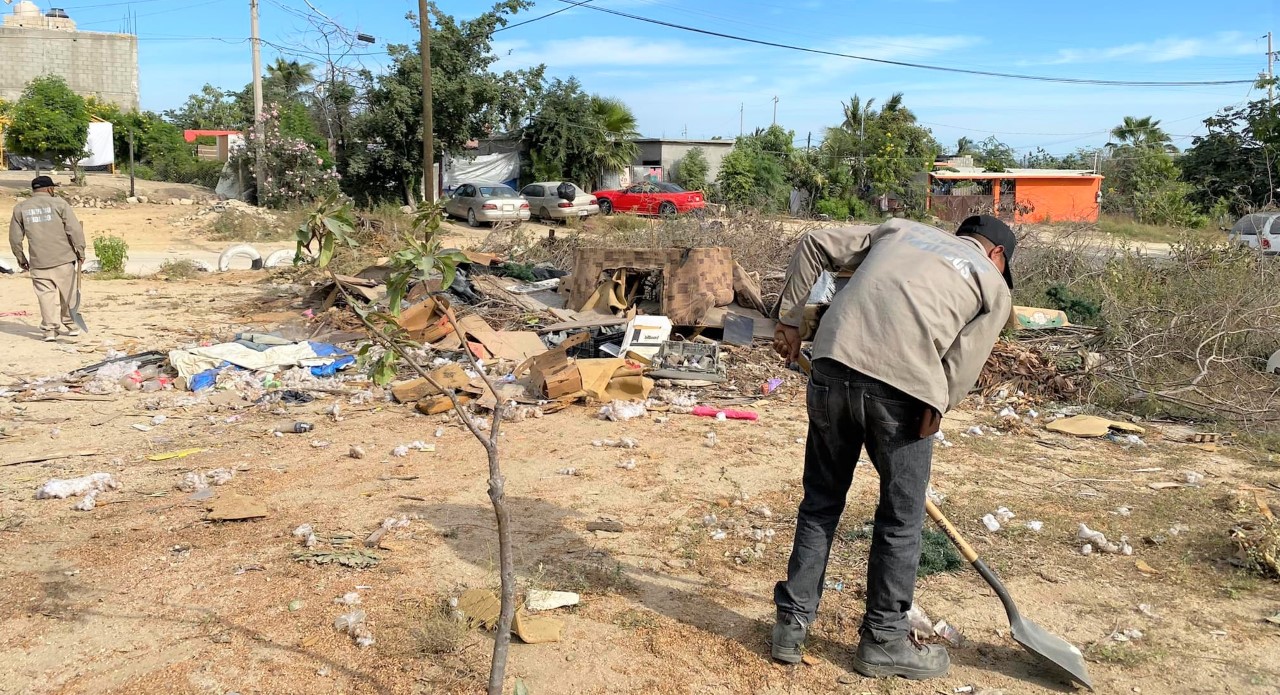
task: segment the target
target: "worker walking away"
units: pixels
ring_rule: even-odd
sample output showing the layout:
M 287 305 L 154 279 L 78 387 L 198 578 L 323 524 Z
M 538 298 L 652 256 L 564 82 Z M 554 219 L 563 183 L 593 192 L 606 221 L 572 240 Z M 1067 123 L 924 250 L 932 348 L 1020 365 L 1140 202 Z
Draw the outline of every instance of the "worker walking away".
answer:
M 822 272 L 853 271 L 849 283 L 835 294 L 814 337 L 812 370 L 807 395 L 809 425 L 803 475 L 803 499 L 799 507 L 787 578 L 775 586 L 777 620 L 772 635 L 772 657 L 784 663 L 799 663 L 807 633 L 817 614 L 832 542 L 863 446 L 879 476 L 879 493 L 867 571 L 866 608 L 852 667 L 864 676 L 921 679 L 945 676 L 951 663 L 944 647 L 913 642 L 906 615 L 913 601 L 933 443 L 943 413 L 958 404 L 971 389 L 1010 314 L 1012 279 L 1009 269 L 1017 239 L 1007 225 L 992 216 L 966 218 L 955 235 L 914 221 L 892 220 L 878 226 L 821 229 L 805 235 L 794 254 L 777 308 L 776 350 L 791 362 L 799 358 L 806 299 Z
M 73 322 L 71 311 L 78 301 L 78 265 L 84 261 L 86 244 L 82 227 L 69 204 L 54 194 L 55 183 L 50 176 L 39 176 L 32 180 L 33 195 L 14 207 L 9 229 L 11 249 L 21 270 L 30 271 L 41 312 L 41 326 L 44 342 L 55 342 L 59 331 L 69 336 L 79 336 L 79 331 Z M 23 238 L 27 241 L 27 252 L 23 248 Z

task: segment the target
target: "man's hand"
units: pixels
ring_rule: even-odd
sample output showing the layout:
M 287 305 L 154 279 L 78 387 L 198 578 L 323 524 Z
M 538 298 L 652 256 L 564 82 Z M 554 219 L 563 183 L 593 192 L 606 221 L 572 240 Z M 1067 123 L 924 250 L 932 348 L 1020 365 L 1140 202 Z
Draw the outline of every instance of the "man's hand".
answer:
M 775 330 L 774 345 L 774 350 L 789 363 L 798 361 L 800 355 L 801 341 L 799 328 L 778 323 Z
M 19 266 L 22 272 L 26 272 L 30 270 L 30 266 L 29 263 L 20 263 Z

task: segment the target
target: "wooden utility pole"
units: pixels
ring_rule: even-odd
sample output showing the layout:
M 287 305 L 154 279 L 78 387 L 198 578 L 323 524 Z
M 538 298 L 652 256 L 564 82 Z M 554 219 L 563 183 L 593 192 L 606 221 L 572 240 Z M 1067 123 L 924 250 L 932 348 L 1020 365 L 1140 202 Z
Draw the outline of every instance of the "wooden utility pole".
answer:
M 424 199 L 431 204 L 436 203 L 436 186 L 433 163 L 434 156 L 433 135 L 434 126 L 433 118 L 428 5 L 427 0 L 419 0 L 420 46 L 422 69 L 423 109 L 423 177 Z
M 265 130 L 263 120 L 263 93 L 259 28 L 259 0 L 250 0 L 252 64 L 253 75 L 254 123 L 255 147 L 255 181 L 258 203 L 261 204 L 265 187 L 264 152 Z

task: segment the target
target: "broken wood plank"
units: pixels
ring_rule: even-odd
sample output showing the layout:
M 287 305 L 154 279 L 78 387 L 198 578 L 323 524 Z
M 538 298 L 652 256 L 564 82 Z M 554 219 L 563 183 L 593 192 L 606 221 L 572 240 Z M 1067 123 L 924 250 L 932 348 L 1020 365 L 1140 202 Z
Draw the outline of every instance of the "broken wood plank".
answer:
M 95 450 L 88 450 L 77 452 L 63 452 L 38 455 L 6 462 L 1 464 L 0 467 L 4 467 L 30 463 L 34 463 L 67 458 L 90 456 L 100 453 Z
M 546 304 L 528 295 L 510 292 L 505 286 L 510 283 L 510 279 L 487 275 L 472 275 L 470 279 L 475 288 L 482 294 L 488 297 L 517 307 L 531 313 L 545 313 L 550 309 Z
M 58 401 L 91 401 L 112 402 L 120 399 L 115 396 L 97 395 L 77 393 L 48 393 L 38 395 L 24 396 L 20 395 L 15 398 L 16 401 L 23 402 Z

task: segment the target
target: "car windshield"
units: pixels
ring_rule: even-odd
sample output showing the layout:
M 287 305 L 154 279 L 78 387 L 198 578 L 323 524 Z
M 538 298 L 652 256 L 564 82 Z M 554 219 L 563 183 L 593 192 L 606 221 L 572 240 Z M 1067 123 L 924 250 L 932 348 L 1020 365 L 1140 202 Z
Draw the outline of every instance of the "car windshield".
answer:
M 685 189 L 678 185 L 670 183 L 658 183 L 657 186 L 661 192 L 672 193 L 677 193 L 686 192 Z
M 517 192 L 510 187 L 503 185 L 499 186 L 479 186 L 480 197 L 489 198 L 513 198 L 518 197 Z

